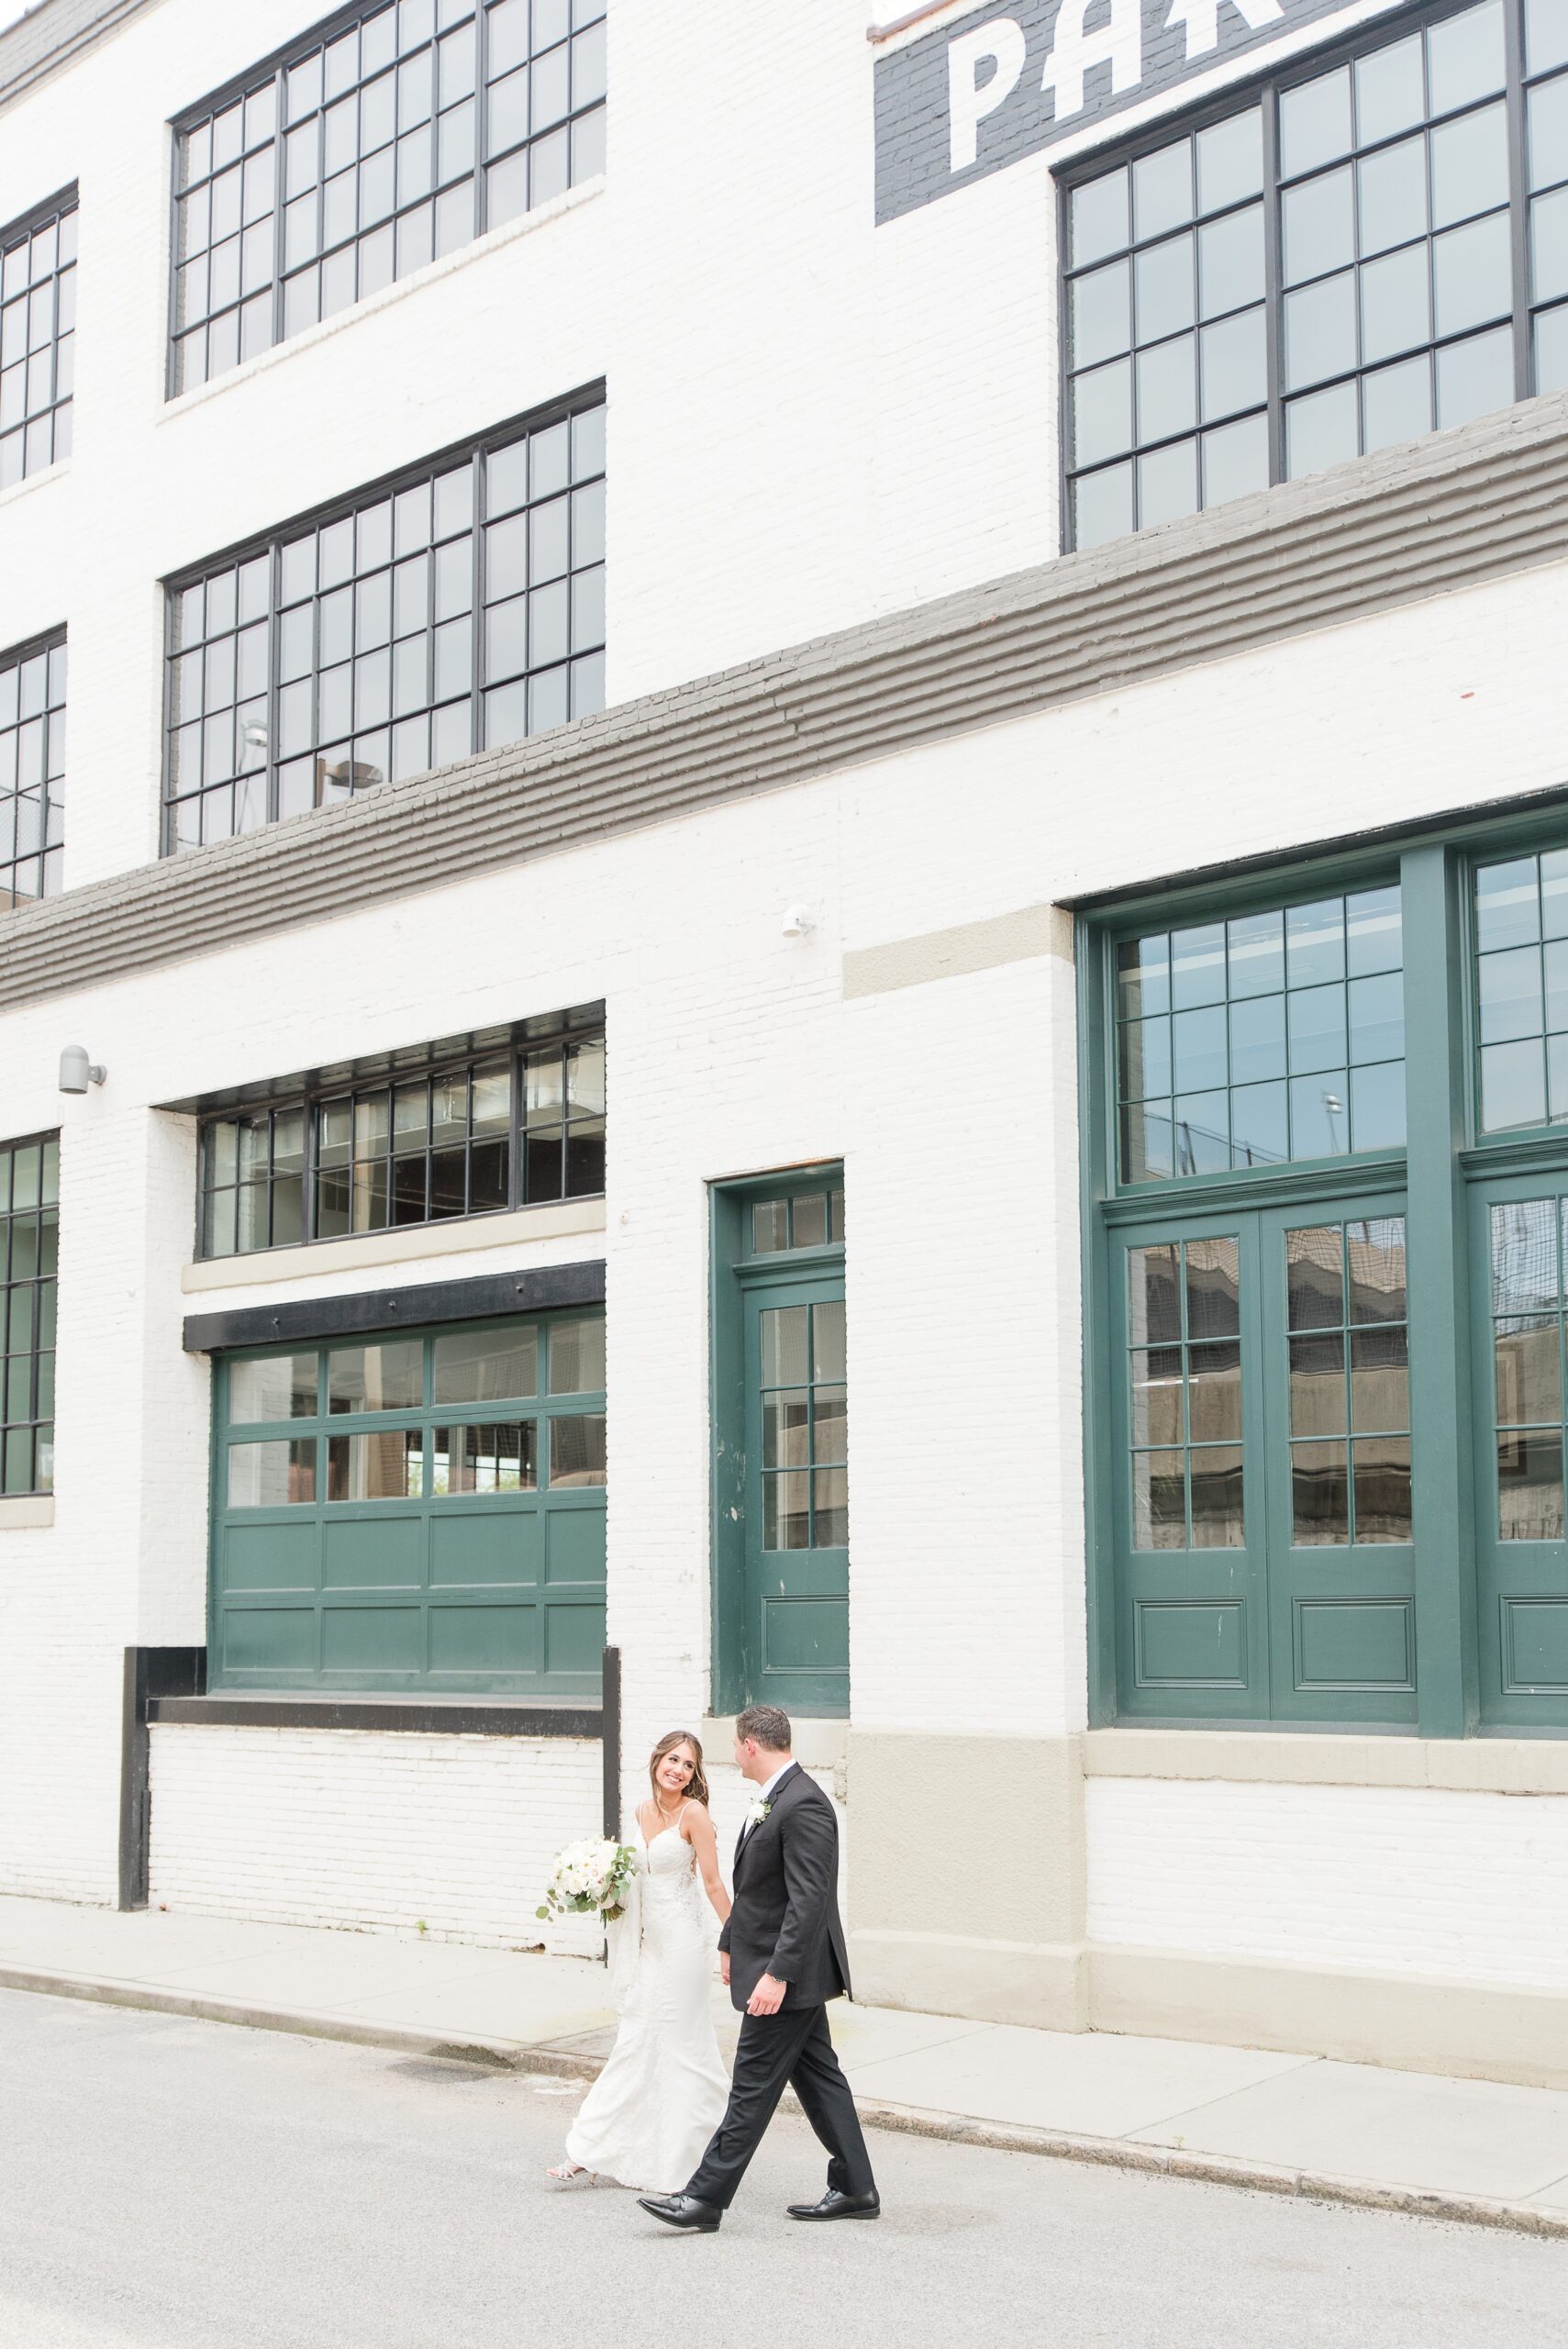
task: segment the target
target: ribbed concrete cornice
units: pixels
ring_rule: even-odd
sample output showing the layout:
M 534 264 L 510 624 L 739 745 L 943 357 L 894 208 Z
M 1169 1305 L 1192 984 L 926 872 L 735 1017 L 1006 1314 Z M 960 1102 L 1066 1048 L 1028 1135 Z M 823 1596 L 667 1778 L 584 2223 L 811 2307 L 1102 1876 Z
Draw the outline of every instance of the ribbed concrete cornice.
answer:
M 0 928 L 0 1004 L 43 996 L 336 915 L 740 796 L 784 786 L 934 739 L 973 729 L 1568 557 L 1568 395 L 1553 395 L 1454 431 L 698 680 L 411 783 L 73 892 L 11 917 Z

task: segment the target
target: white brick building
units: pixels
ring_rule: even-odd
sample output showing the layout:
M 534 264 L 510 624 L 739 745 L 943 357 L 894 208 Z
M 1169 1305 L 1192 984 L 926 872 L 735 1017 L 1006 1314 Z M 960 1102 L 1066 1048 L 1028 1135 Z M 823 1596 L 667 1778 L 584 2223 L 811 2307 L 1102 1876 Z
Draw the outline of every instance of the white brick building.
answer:
M 1123 6 L 1074 52 L 1073 6 L 935 7 L 873 40 L 851 0 L 805 0 L 743 32 L 717 0 L 375 0 L 318 22 L 292 0 L 47 0 L 0 39 L 0 1266 L 10 1312 L 0 1477 L 0 1889 L 528 1943 L 549 1853 L 600 1818 L 600 1646 L 620 1651 L 622 1797 L 655 1735 L 777 1697 L 845 1807 L 851 1940 L 864 1996 L 965 2014 L 1298 2046 L 1510 2078 L 1567 2082 L 1568 1643 L 1562 1200 L 1568 1193 L 1568 985 L 1557 861 L 1568 848 L 1568 15 L 1561 0 L 1188 12 Z M 106 1074 L 62 1095 L 68 1045 Z

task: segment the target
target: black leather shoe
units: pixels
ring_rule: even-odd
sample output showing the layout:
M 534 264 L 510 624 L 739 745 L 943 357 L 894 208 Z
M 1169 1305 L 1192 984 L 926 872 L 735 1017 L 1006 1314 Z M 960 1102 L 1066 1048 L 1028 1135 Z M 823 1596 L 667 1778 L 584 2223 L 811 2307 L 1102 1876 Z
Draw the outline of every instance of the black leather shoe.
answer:
M 666 2196 L 638 2198 L 641 2208 L 672 2227 L 689 2232 L 717 2232 L 723 2212 L 719 2207 L 683 2193 Z
M 817 2204 L 788 2205 L 788 2214 L 793 2218 L 804 2221 L 851 2219 L 874 2219 L 880 2216 L 880 2198 L 875 2189 L 865 2195 L 851 2195 L 830 2188 Z

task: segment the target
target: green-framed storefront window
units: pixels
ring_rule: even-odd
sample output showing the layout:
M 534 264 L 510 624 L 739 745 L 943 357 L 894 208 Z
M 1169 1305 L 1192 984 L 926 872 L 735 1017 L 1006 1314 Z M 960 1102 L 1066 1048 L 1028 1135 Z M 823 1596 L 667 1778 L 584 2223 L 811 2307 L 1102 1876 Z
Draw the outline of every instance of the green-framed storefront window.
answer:
M 51 1133 L 0 1144 L 0 1494 L 46 1494 L 53 1490 L 54 1411 L 59 1201 L 59 1136 Z
M 1338 849 L 1331 855 L 1084 912 L 1080 923 L 1092 1694 L 1095 1719 L 1417 1729 L 1429 1735 L 1568 1731 L 1568 818 L 1537 807 Z
M 844 1193 L 841 1169 L 832 1165 L 716 1187 L 713 1192 L 714 1706 L 718 1712 L 765 1700 L 806 1716 L 841 1716 L 849 1711 L 849 1397 L 844 1276 Z
M 215 1364 L 215 1434 L 209 1685 L 217 1687 L 324 1687 L 582 1696 L 597 1692 L 605 1621 L 606 1406 L 603 1315 L 573 1315 L 475 1324 L 226 1355 Z

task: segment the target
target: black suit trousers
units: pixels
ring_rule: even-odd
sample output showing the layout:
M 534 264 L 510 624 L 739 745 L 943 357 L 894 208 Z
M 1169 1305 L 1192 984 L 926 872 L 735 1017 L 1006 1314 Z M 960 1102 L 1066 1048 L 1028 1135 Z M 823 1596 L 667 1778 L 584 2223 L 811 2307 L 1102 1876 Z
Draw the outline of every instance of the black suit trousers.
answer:
M 852 2097 L 832 2047 L 824 2005 L 782 2009 L 773 2016 L 743 2017 L 727 2111 L 685 2192 L 702 2200 L 728 2209 L 787 2085 L 793 2087 L 818 2139 L 829 2153 L 828 2186 L 855 2196 L 873 2191 L 874 2180 Z

